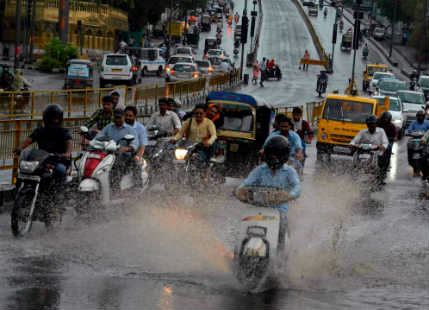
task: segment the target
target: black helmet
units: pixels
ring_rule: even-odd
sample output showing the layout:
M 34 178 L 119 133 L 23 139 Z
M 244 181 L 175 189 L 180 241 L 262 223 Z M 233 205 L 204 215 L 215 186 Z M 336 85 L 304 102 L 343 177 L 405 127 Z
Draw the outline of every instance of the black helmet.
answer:
M 376 124 L 377 122 L 377 117 L 374 115 L 370 115 L 366 120 L 366 124 L 368 125 L 372 124 Z
M 45 109 L 43 113 L 43 120 L 45 127 L 49 128 L 50 127 L 58 127 L 63 121 L 63 111 L 61 107 L 56 104 L 49 104 Z M 52 122 L 56 119 L 60 121 L 57 123 Z
M 264 148 L 264 160 L 271 169 L 278 169 L 284 164 L 288 161 L 290 149 L 288 140 L 286 137 L 278 135 L 271 138 L 267 143 Z
M 419 110 L 418 112 L 417 110 L 416 117 L 422 116 L 423 117 L 425 117 L 425 114 L 423 110 Z
M 380 120 L 384 121 L 389 122 L 392 120 L 392 114 L 390 112 L 386 111 L 382 113 L 380 119 Z

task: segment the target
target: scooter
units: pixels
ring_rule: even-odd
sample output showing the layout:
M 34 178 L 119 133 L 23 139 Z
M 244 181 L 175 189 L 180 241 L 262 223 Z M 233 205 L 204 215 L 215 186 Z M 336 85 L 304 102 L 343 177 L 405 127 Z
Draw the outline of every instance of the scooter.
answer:
M 65 209 L 60 207 L 58 201 L 62 199 L 58 199 L 59 181 L 54 176 L 54 171 L 55 165 L 60 159 L 59 155 L 49 153 L 43 150 L 37 149 L 28 149 L 23 151 L 20 158 L 19 163 L 17 190 L 15 201 L 11 214 L 11 229 L 14 236 L 19 237 L 26 235 L 31 229 L 33 221 L 38 220 L 44 223 L 47 229 L 55 222 L 60 222 Z M 73 179 L 67 176 L 66 185 Z
M 289 252 L 289 235 L 286 217 L 281 218 L 280 212 L 267 204 L 267 200 L 270 195 L 283 190 L 275 188 L 260 186 L 249 186 L 251 195 L 250 204 L 254 206 L 246 210 L 241 220 L 235 245 L 233 263 L 233 270 L 236 277 L 247 292 L 256 293 L 274 288 L 277 284 L 277 277 L 278 271 L 287 260 Z M 280 225 L 282 219 L 285 226 L 284 246 L 279 249 Z
M 137 184 L 133 172 L 130 168 L 124 175 L 119 176 L 118 189 L 113 190 L 112 174 L 115 162 L 118 158 L 120 146 L 114 140 L 107 141 L 104 139 L 94 139 L 89 143 L 88 151 L 84 153 L 80 159 L 78 164 L 76 163 L 76 168 L 80 182 L 78 188 L 78 192 L 83 196 L 79 199 L 80 205 L 78 208 L 82 213 L 91 203 L 98 202 L 102 205 L 116 204 L 122 202 L 120 193 L 127 190 L 134 190 L 138 193 L 142 193 L 148 186 L 148 174 L 146 170 L 147 164 L 145 160 L 140 163 L 141 175 L 141 187 L 137 188 Z M 135 137 L 131 135 L 126 135 L 123 139 L 129 144 Z M 87 132 L 89 128 L 81 127 L 81 132 Z
M 408 141 L 407 145 L 408 161 L 411 167 L 413 168 L 415 177 L 423 171 L 425 162 L 426 151 L 426 147 L 420 143 L 421 140 L 425 132 L 419 131 L 415 131 L 408 134 L 411 138 Z
M 375 189 L 380 180 L 382 181 L 380 171 L 378 164 L 379 156 L 378 147 L 370 144 L 361 144 L 358 149 L 354 152 L 353 157 L 353 165 L 355 172 L 358 177 L 358 180 L 361 185 L 361 194 L 365 195 L 368 190 L 370 191 Z

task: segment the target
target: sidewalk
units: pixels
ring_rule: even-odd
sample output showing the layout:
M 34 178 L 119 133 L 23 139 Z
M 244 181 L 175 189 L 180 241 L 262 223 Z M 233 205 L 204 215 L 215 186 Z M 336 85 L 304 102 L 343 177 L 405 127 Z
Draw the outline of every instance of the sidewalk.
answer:
M 391 65 L 400 69 L 401 73 L 408 77 L 409 77 L 413 70 L 418 70 L 418 63 L 416 59 L 417 51 L 413 47 L 393 44 L 392 53 L 392 57 L 389 57 L 390 47 L 390 40 L 386 40 L 378 41 L 371 37 L 366 37 L 384 56 L 388 60 Z M 345 8 L 343 14 L 345 19 L 346 19 L 353 24 L 353 12 L 351 8 Z M 363 20 L 361 20 L 361 24 L 365 26 L 365 28 L 369 29 L 370 21 L 368 17 L 366 13 Z M 429 65 L 427 62 L 421 64 L 421 70 L 425 71 L 429 69 Z

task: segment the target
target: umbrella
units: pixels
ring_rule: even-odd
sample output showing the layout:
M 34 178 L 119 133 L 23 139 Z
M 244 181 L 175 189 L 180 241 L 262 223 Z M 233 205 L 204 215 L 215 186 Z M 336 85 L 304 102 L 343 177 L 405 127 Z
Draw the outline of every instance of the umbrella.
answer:
M 192 22 L 197 22 L 197 17 L 193 16 L 191 16 L 187 19 Z

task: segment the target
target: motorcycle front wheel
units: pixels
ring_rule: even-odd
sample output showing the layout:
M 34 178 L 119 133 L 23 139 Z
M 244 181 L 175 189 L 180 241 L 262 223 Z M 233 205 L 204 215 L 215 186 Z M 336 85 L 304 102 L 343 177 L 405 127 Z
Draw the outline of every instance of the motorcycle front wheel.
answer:
M 19 237 L 23 236 L 31 230 L 32 223 L 33 219 L 33 214 L 31 214 L 31 206 L 34 195 L 33 192 L 28 191 L 21 194 L 18 193 L 14 206 L 11 213 L 11 228 L 12 232 L 15 237 Z

